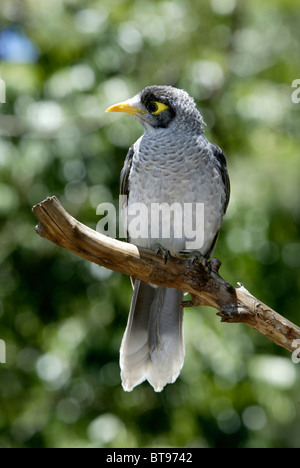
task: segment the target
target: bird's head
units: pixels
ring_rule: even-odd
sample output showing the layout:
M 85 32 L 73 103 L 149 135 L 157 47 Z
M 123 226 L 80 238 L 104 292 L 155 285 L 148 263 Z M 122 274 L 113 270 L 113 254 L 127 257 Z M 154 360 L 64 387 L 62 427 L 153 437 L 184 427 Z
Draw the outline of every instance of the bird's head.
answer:
M 131 115 L 138 119 L 148 131 L 160 128 L 183 127 L 189 127 L 194 126 L 202 130 L 204 122 L 200 113 L 196 108 L 194 100 L 190 97 L 186 91 L 169 86 L 148 86 L 132 98 L 107 108 L 106 112 L 123 112 Z

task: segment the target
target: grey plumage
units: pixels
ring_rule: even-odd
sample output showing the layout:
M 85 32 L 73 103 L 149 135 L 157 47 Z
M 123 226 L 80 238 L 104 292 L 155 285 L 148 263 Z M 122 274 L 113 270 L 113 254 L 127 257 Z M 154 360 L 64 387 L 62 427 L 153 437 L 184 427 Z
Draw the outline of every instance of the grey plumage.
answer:
M 182 208 L 187 204 L 204 203 L 203 244 L 196 247 L 204 257 L 210 258 L 214 250 L 222 220 L 228 206 L 230 187 L 225 157 L 222 151 L 217 145 L 209 143 L 203 133 L 203 119 L 196 107 L 194 101 L 185 91 L 166 86 L 152 86 L 146 88 L 132 99 L 112 107 L 107 111 L 122 111 L 133 115 L 144 125 L 144 134 L 129 150 L 121 173 L 120 193 L 127 196 L 128 210 L 136 203 L 141 203 L 149 210 L 140 223 L 147 228 L 148 236 L 136 237 L 130 224 L 128 226 L 128 241 L 142 247 L 151 248 L 154 243 L 158 243 L 175 255 L 179 251 L 186 250 L 187 236 L 183 228 L 181 236 L 176 235 L 179 219 L 173 214 L 168 239 L 162 233 L 167 221 L 163 216 L 156 237 L 151 236 L 151 220 L 148 214 L 154 204 L 165 203 L 169 205 L 176 203 Z M 178 376 L 184 362 L 183 310 L 181 303 L 183 299 L 183 293 L 174 289 L 153 286 L 135 280 L 133 297 L 126 329 L 122 342 L 120 353 L 120 363 L 123 388 L 128 391 L 146 379 L 158 392 L 167 384 L 174 382 Z
M 123 387 L 127 392 L 137 385 L 147 379 L 156 391 L 161 391 L 167 383 L 173 383 L 179 374 L 183 364 L 184 356 L 183 315 L 183 310 L 180 304 L 183 299 L 183 293 L 175 289 L 170 289 L 162 287 L 155 288 L 136 279 L 134 287 L 134 292 L 126 330 L 122 341 L 120 353 L 121 375 Z

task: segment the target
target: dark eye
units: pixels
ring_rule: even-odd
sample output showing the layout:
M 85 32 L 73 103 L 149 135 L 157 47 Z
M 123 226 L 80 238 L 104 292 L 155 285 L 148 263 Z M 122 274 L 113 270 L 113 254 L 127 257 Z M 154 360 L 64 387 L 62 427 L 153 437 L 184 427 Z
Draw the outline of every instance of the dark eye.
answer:
M 158 110 L 158 106 L 157 106 L 156 102 L 152 101 L 147 105 L 147 110 L 151 113 L 153 113 L 157 111 Z

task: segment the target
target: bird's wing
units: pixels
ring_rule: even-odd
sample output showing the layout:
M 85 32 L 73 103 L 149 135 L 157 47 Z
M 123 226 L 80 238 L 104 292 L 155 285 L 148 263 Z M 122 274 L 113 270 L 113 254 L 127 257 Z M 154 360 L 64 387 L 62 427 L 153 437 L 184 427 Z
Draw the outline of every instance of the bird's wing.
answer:
M 229 203 L 230 195 L 230 181 L 227 169 L 226 157 L 220 147 L 215 144 L 211 143 L 211 148 L 213 152 L 213 155 L 216 159 L 217 163 L 217 167 L 221 175 L 225 190 L 225 200 L 223 209 L 225 214 Z
M 120 175 L 120 195 L 125 195 L 126 197 L 126 201 L 122 209 L 123 210 L 127 209 L 128 198 L 129 194 L 129 175 L 131 170 L 133 157 L 134 153 L 134 146 L 132 145 L 129 149 L 127 155 L 125 159 L 123 168 Z M 132 276 L 131 279 L 132 286 L 134 289 L 135 280 Z M 128 232 L 126 232 L 126 239 L 128 243 L 130 240 L 128 234 Z
M 220 147 L 215 144 L 210 143 L 211 150 L 216 161 L 216 166 L 220 173 L 224 186 L 225 193 L 225 197 L 223 207 L 223 215 L 225 214 L 229 203 L 230 195 L 230 181 L 227 169 L 226 157 Z M 207 258 L 210 258 L 212 256 L 216 246 L 217 241 L 219 237 L 220 229 L 219 229 L 216 234 L 212 242 L 211 246 L 206 255 Z
M 129 193 L 129 175 L 131 170 L 133 157 L 134 153 L 134 146 L 132 145 L 129 149 L 127 155 L 125 159 L 123 168 L 120 175 L 120 195 L 125 195 L 126 199 L 123 206 L 122 205 L 122 210 L 126 210 L 127 208 L 128 199 Z M 126 234 L 127 240 L 127 242 L 129 242 L 128 231 Z
M 134 148 L 135 147 L 131 146 L 128 151 L 120 177 L 120 195 L 124 195 L 128 196 L 129 194 L 129 174 L 131 170 L 133 156 L 134 154 Z

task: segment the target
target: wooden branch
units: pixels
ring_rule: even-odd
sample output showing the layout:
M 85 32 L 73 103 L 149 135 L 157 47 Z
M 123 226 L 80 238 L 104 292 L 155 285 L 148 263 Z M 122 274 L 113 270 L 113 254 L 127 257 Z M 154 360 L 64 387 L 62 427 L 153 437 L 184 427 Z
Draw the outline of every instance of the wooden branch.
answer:
M 169 258 L 166 265 L 162 258 L 156 255 L 150 250 L 139 248 L 131 244 L 112 239 L 95 231 L 84 225 L 67 213 L 56 197 L 51 197 L 33 207 L 33 212 L 38 220 L 36 231 L 39 235 L 64 248 L 75 254 L 99 265 L 149 283 L 178 289 L 190 293 L 192 300 L 184 303 L 185 307 L 197 305 L 207 305 L 217 309 L 222 322 L 239 322 L 244 323 L 255 329 L 269 338 L 277 344 L 292 352 L 300 345 L 300 328 L 289 321 L 256 298 L 240 284 L 235 288 L 224 280 L 218 273 L 221 264 L 218 259 L 212 259 L 207 269 L 198 260 L 192 265 L 186 259 L 175 257 Z

